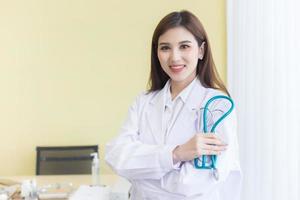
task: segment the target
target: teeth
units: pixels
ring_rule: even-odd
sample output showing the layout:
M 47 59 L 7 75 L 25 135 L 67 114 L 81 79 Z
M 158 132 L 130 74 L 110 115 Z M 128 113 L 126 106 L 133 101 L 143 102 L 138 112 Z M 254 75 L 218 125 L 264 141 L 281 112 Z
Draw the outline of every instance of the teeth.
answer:
M 182 68 L 186 65 L 178 65 L 174 66 L 171 66 L 171 68 L 176 68 L 174 69 L 181 68 Z

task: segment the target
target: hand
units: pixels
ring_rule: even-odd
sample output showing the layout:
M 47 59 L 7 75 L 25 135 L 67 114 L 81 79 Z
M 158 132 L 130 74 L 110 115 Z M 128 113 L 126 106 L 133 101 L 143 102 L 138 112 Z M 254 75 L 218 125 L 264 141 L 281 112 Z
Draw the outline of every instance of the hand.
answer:
M 200 156 L 205 155 L 219 155 L 222 151 L 226 150 L 227 145 L 220 140 L 215 134 L 211 133 L 197 133 L 197 134 L 190 139 L 190 140 L 183 144 L 176 147 L 173 151 L 173 162 L 174 164 L 178 162 L 184 161 L 188 161 Z

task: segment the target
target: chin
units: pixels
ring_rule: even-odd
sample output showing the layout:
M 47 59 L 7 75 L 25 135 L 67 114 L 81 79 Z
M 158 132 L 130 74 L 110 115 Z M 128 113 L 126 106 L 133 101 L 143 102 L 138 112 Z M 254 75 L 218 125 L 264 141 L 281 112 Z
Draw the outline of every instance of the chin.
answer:
M 180 74 L 174 75 L 174 74 L 170 76 L 169 76 L 172 81 L 177 82 L 187 82 L 185 81 L 191 82 L 196 76 L 196 75 L 192 77 L 191 78 L 191 74 Z
M 171 76 L 171 80 L 175 82 L 183 82 L 187 80 L 187 77 L 183 77 L 181 76 L 182 77 L 176 76 Z

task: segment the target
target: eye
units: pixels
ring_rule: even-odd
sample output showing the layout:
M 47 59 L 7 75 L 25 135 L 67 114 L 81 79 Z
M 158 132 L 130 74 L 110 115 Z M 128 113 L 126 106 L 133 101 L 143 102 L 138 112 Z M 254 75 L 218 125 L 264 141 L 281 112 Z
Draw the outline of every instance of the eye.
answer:
M 184 44 L 179 47 L 182 49 L 186 49 L 190 47 L 189 45 Z
M 171 49 L 167 46 L 164 46 L 160 47 L 160 50 L 165 51 Z

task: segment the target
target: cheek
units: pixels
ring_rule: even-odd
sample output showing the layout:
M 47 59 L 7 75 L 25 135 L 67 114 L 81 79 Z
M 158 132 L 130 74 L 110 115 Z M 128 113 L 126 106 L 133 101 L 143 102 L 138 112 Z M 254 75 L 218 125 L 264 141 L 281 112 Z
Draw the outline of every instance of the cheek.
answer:
M 199 50 L 196 48 L 192 48 L 187 51 L 186 52 L 186 56 L 189 60 L 195 62 L 193 61 L 198 60 L 199 54 Z
M 186 57 L 189 61 L 191 64 L 196 65 L 197 65 L 198 61 L 198 55 L 199 54 L 194 53 L 190 54 Z
M 168 59 L 168 57 L 166 53 L 158 53 L 158 58 L 161 65 L 163 66 L 167 63 Z

